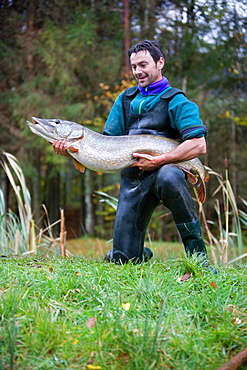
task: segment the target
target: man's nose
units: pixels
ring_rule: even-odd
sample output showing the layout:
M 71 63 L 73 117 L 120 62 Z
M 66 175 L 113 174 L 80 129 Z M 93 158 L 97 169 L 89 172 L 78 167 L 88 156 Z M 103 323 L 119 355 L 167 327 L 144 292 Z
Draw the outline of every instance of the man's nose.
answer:
M 135 73 L 136 71 L 136 74 L 142 74 L 143 73 L 142 68 L 137 66 L 136 69 Z

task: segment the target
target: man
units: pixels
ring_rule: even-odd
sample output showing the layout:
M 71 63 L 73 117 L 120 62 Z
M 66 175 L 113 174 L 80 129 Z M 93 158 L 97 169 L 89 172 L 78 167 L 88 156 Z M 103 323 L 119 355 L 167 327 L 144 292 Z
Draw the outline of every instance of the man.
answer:
M 170 210 L 182 239 L 187 255 L 191 256 L 195 254 L 206 259 L 206 249 L 201 236 L 198 218 L 186 179 L 186 174 L 173 164 L 190 159 L 206 153 L 206 143 L 205 138 L 207 131 L 200 119 L 198 106 L 187 99 L 182 91 L 171 87 L 162 73 L 165 62 L 165 56 L 158 42 L 146 40 L 135 44 L 128 52 L 133 74 L 138 83 L 137 87 L 129 88 L 118 96 L 107 119 L 103 133 L 107 135 L 131 135 L 146 134 L 157 135 L 180 140 L 180 145 L 171 152 L 157 156 L 134 153 L 134 157 L 138 159 L 131 167 L 121 171 L 121 186 L 114 228 L 113 247 L 107 254 L 106 259 L 118 263 L 125 263 L 131 260 L 136 263 L 149 260 L 153 255 L 152 250 L 143 247 L 147 227 L 154 209 L 162 203 Z M 58 141 L 53 144 L 56 153 L 64 155 L 67 147 L 65 141 Z

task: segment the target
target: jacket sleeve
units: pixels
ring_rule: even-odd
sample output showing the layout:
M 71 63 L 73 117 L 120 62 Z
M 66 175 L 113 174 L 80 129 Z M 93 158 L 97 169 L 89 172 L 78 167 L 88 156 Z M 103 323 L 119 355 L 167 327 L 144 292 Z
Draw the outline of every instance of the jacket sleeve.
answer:
M 123 135 L 125 131 L 124 114 L 123 112 L 122 97 L 124 93 L 121 93 L 116 99 L 110 112 L 104 127 L 103 132 L 104 135 L 116 136 Z
M 170 118 L 171 126 L 179 131 L 181 135 L 182 141 L 190 139 L 202 137 L 207 135 L 207 129 L 200 118 L 200 114 L 198 106 L 194 103 L 188 100 L 185 96 L 181 94 L 177 94 L 169 103 L 168 113 Z

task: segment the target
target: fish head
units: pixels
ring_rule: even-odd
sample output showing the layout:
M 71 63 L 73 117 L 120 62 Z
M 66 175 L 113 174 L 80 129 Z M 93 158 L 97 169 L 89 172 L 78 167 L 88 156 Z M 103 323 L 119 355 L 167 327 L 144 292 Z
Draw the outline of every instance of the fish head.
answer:
M 70 121 L 58 119 L 44 119 L 40 118 L 32 117 L 32 122 L 27 121 L 27 124 L 30 128 L 32 132 L 46 139 L 47 141 L 52 142 L 55 140 L 61 140 L 65 139 L 72 142 L 79 139 L 84 137 L 85 127 L 77 123 Z

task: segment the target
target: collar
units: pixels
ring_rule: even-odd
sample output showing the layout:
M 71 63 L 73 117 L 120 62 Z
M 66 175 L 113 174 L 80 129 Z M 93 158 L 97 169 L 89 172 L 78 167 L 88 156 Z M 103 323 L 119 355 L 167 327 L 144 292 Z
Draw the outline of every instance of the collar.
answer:
M 156 82 L 155 82 L 148 86 L 144 88 L 142 87 L 138 84 L 138 87 L 142 95 L 156 95 L 160 93 L 170 86 L 168 80 L 163 75 L 162 79 Z

